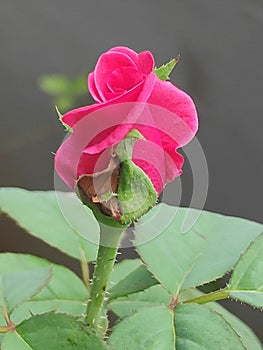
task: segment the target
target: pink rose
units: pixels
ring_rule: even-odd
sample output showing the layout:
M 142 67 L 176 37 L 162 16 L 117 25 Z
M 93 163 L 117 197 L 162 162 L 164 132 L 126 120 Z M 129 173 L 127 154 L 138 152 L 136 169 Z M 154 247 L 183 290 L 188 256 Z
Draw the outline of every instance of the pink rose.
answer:
M 100 56 L 93 72 L 88 75 L 88 88 L 96 103 L 92 105 L 75 109 L 66 113 L 62 118 L 63 122 L 73 128 L 73 133 L 61 146 L 56 154 L 55 163 L 56 169 L 61 178 L 73 189 L 78 177 L 84 174 L 92 174 L 98 170 L 106 169 L 109 162 L 107 151 L 124 139 L 128 132 L 133 129 L 137 129 L 143 136 L 145 140 L 138 140 L 135 145 L 133 155 L 133 162 L 142 169 L 151 180 L 157 192 L 161 192 L 166 183 L 171 181 L 182 173 L 183 158 L 176 150 L 190 141 L 197 131 L 198 123 L 196 108 L 191 98 L 184 92 L 169 82 L 160 80 L 153 71 L 154 65 L 154 58 L 149 51 L 138 53 L 126 47 L 115 47 Z M 120 119 L 116 116 L 118 125 L 103 127 L 104 123 L 107 124 L 107 109 L 118 107 L 122 108 L 121 115 L 125 109 L 125 105 L 132 105 L 133 103 L 144 104 L 151 107 L 156 105 L 156 117 L 146 117 L 144 124 L 137 121 L 138 113 L 129 114 L 127 118 Z M 98 125 L 102 125 L 101 132 L 92 135 L 92 139 L 87 137 L 87 142 L 81 150 L 76 151 L 78 140 L 77 131 L 79 122 L 83 121 L 84 117 L 90 118 L 89 132 Z M 100 168 L 95 167 L 100 159 Z M 97 119 L 92 118 L 96 113 Z

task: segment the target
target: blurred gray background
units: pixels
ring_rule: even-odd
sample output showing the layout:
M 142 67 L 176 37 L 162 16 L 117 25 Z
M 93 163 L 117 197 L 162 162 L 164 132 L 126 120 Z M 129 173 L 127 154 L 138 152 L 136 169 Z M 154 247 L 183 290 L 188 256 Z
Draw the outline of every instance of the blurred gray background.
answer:
M 199 140 L 204 150 L 208 163 L 210 178 L 210 186 L 205 208 L 214 211 L 243 217 L 263 222 L 262 209 L 263 170 L 262 155 L 263 143 L 262 136 L 263 122 L 262 118 L 263 54 L 262 40 L 263 28 L 263 0 L 159 0 L 107 1 L 75 0 L 48 0 L 44 1 L 28 0 L 1 0 L 0 5 L 0 64 L 1 78 L 0 82 L 1 120 L 1 186 L 18 186 L 30 189 L 53 189 L 53 157 L 51 153 L 57 149 L 64 136 L 64 131 L 57 119 L 50 97 L 38 89 L 37 82 L 40 76 L 47 73 L 65 73 L 73 77 L 77 74 L 92 71 L 99 54 L 116 45 L 126 45 L 138 51 L 152 50 L 158 66 L 181 53 L 181 60 L 171 77 L 172 82 L 191 94 L 198 108 L 200 120 Z M 5 217 L 1 222 L 1 232 L 0 251 L 12 251 L 31 252 L 78 269 L 76 262 L 26 235 Z M 263 337 L 262 317 L 258 311 L 234 303 L 232 309 Z M 189 196 L 187 183 L 191 188 L 191 177 L 187 172 L 187 165 L 182 179 L 184 187 L 183 203 Z M 78 104 L 89 104 L 93 102 L 88 94 Z

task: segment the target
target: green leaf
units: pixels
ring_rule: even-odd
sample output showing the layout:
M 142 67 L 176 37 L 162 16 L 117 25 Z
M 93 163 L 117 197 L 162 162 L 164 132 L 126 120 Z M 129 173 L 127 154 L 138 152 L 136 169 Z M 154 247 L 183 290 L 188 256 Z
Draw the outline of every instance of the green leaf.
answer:
M 149 308 L 160 305 L 169 305 L 171 301 L 171 297 L 160 285 L 156 285 L 142 292 L 132 294 L 127 297 L 119 298 L 114 300 L 109 304 L 109 308 L 117 315 L 122 318 L 133 314 L 143 308 Z M 248 326 L 218 303 L 212 302 L 202 306 L 222 316 L 233 329 L 237 333 L 248 350 L 262 350 L 261 343 L 250 328 Z M 204 294 L 196 289 L 189 289 L 180 293 L 179 298 L 179 304 L 185 301 L 203 296 Z
M 148 288 L 158 283 L 152 275 L 146 268 L 139 259 L 134 260 L 125 260 L 115 265 L 114 270 L 113 278 L 111 279 L 111 283 L 114 283 L 114 286 L 109 289 L 109 296 L 108 296 L 110 300 L 130 294 L 138 292 Z M 126 268 L 127 274 L 121 278 L 122 273 Z M 113 281 L 114 277 L 116 282 L 116 276 L 120 277 L 117 283 Z
M 146 308 L 163 305 L 169 305 L 171 299 L 171 295 L 160 285 L 155 285 L 141 292 L 131 294 L 126 297 L 122 297 L 112 300 L 108 306 L 110 310 L 112 310 L 117 316 L 122 317 L 130 316 L 143 308 Z
M 53 101 L 55 105 L 58 105 L 61 110 L 65 111 L 73 107 L 76 99 L 81 96 L 87 92 L 86 78 L 85 78 L 84 74 L 76 77 L 73 79 L 61 74 L 53 74 L 49 75 L 42 76 L 39 80 L 38 84 L 41 90 L 50 95 L 54 97 Z
M 124 317 L 129 316 L 143 308 L 148 308 L 159 305 L 170 305 L 171 297 L 159 284 L 139 293 L 130 295 L 128 297 L 116 299 L 110 303 L 109 308 L 120 317 Z M 260 342 L 250 328 L 218 303 L 213 302 L 201 306 L 222 316 L 226 321 L 240 337 L 248 350 L 261 350 L 262 348 Z M 179 302 L 181 303 L 184 301 L 205 295 L 196 289 L 191 289 L 181 292 L 179 298 Z
M 34 316 L 17 326 L 15 335 L 24 341 L 22 346 L 15 347 L 16 350 L 49 350 L 53 349 L 60 350 L 103 350 L 107 349 L 106 344 L 91 330 L 78 321 L 74 317 L 64 314 L 49 313 L 41 315 Z M 14 350 L 14 336 L 3 341 L 3 350 Z
M 117 284 L 122 280 L 127 277 L 130 273 L 137 269 L 142 263 L 140 259 L 127 259 L 115 264 L 112 273 L 111 273 L 109 285 L 111 285 L 113 286 Z
M 160 306 L 151 308 L 143 309 L 131 316 L 126 318 L 115 327 L 109 339 L 109 344 L 113 346 L 114 349 L 137 350 L 175 350 L 175 336 L 173 324 L 173 313 L 168 307 Z
M 227 288 L 229 292 L 230 297 L 252 305 L 256 307 L 263 308 L 263 254 L 262 256 L 263 248 L 263 232 L 248 248 L 240 258 L 236 265 L 234 269 Z
M 55 96 L 65 94 L 67 94 L 72 84 L 70 80 L 67 76 L 59 74 L 49 74 L 51 75 L 46 75 L 41 77 L 39 80 L 39 85 L 40 89 L 49 94 Z
M 70 109 L 71 109 L 75 102 L 75 99 L 73 97 L 69 96 L 60 96 L 53 99 L 53 104 L 59 107 L 60 110 L 64 112 Z M 70 128 L 69 130 L 66 131 L 70 131 Z M 66 125 L 67 124 L 63 125 L 66 126 Z M 68 126 L 67 128 L 69 128 Z
M 210 293 L 201 295 L 202 296 L 188 300 L 188 302 L 192 302 L 200 304 L 208 303 L 212 301 L 223 299 L 230 297 L 242 301 L 255 307 L 262 308 L 263 306 L 263 260 L 262 256 L 263 246 L 263 232 L 250 245 L 247 249 L 241 256 L 234 268 L 233 272 L 228 285 L 224 289 L 216 290 Z
M 244 219 L 229 217 L 204 211 L 200 212 L 195 209 L 179 208 L 174 208 L 164 204 L 157 206 L 141 220 L 136 228 L 136 240 L 137 250 L 147 267 L 160 282 L 168 290 L 174 295 L 180 290 L 186 289 L 200 285 L 216 279 L 222 276 L 233 268 L 240 255 L 258 235 L 262 232 L 263 225 Z M 187 233 L 182 233 L 182 227 L 189 213 L 195 215 L 199 213 L 200 215 L 197 221 L 191 229 Z M 149 241 L 149 232 L 156 237 Z M 167 227 L 160 232 L 160 229 L 164 227 L 167 221 Z M 158 215 L 158 222 L 153 216 Z M 148 243 L 140 244 L 147 239 Z
M 9 332 L 9 333 L 5 335 L 3 342 L 1 346 L 1 350 L 33 350 L 32 347 L 31 347 L 27 344 L 25 342 L 17 333 L 13 332 Z
M 59 296 L 53 299 L 47 300 L 34 300 L 24 303 L 15 309 L 12 313 L 11 318 L 14 324 L 20 324 L 23 320 L 28 319 L 34 315 L 42 314 L 53 311 L 62 313 L 66 313 L 71 315 L 80 317 L 81 315 L 85 314 L 86 308 L 86 303 L 80 300 L 80 301 L 68 299 L 69 300 L 60 299 Z
M 0 346 L 2 342 L 5 335 L 6 334 L 0 334 Z M 5 323 L 0 323 L 0 324 L 4 324 Z
M 72 193 L 49 191 L 29 191 L 18 188 L 2 188 L 0 191 L 0 210 L 18 223 L 21 227 L 34 236 L 44 241 L 50 245 L 75 258 L 81 260 L 85 257 L 89 261 L 95 260 L 97 251 L 97 246 L 83 238 L 83 232 L 86 232 L 88 238 L 90 234 L 93 242 L 99 233 L 99 228 L 97 223 L 90 210 L 82 204 L 76 196 Z M 78 233 L 82 234 L 81 237 Z M 62 206 L 63 212 L 61 211 Z
M 85 305 L 82 304 L 88 297 L 88 293 L 82 281 L 73 272 L 62 266 L 54 264 L 46 260 L 30 255 L 10 253 L 0 254 L 0 274 L 16 272 L 21 272 L 37 268 L 41 268 L 52 269 L 53 274 L 48 286 L 44 288 L 35 296 L 29 301 L 26 302 L 14 309 L 11 315 L 11 318 L 14 323 L 19 323 L 23 320 L 31 317 L 31 313 L 35 314 L 42 313 L 54 310 L 70 313 L 74 315 L 81 315 L 85 310 Z
M 243 350 L 247 350 L 247 349 L 240 337 L 226 320 L 219 314 L 210 310 L 204 306 L 195 304 L 186 304 L 182 305 L 178 305 L 175 310 L 175 321 L 176 343 L 176 350 L 182 350 L 189 349 L 193 350 L 206 349 L 212 349 L 223 350 L 228 349 Z
M 205 244 L 205 239 L 197 235 L 193 232 L 190 232 L 185 235 L 183 235 L 179 232 L 180 220 L 177 219 L 157 237 L 143 245 L 138 246 L 137 250 L 148 268 L 160 282 L 171 294 L 176 295 L 201 253 Z M 140 229 L 136 231 L 136 237 L 140 236 Z
M 214 302 L 203 305 L 203 306 L 214 312 L 215 312 L 222 316 L 226 321 L 240 337 L 247 350 L 262 350 L 261 342 L 260 341 L 249 327 L 237 317 L 230 312 L 218 303 Z M 179 302 L 183 302 L 186 300 L 192 299 L 200 297 L 204 295 L 203 293 L 196 289 L 190 289 L 182 292 L 179 297 Z
M 87 296 L 87 292 L 85 287 L 83 283 L 78 276 L 68 269 L 66 267 L 52 263 L 50 261 L 31 255 L 26 254 L 10 253 L 0 253 L 0 274 L 5 273 L 21 271 L 25 270 L 29 270 L 35 268 L 52 267 L 53 275 L 49 284 L 49 287 L 42 290 L 34 300 L 45 300 L 52 299 L 56 296 L 62 299 L 81 300 L 85 300 Z
M 85 75 L 86 74 L 82 74 L 76 77 L 72 80 L 72 86 L 71 88 L 74 93 L 75 96 L 79 96 L 83 95 L 87 93 L 87 79 Z
M 0 274 L 0 313 L 2 310 L 6 310 L 8 314 L 12 311 L 15 307 L 39 292 L 43 287 L 47 285 L 52 275 L 52 269 L 49 267 L 45 267 L 43 268 L 37 268 L 30 270 L 21 271 L 17 272 L 3 273 Z
M 167 63 L 158 68 L 154 68 L 154 72 L 157 76 L 160 79 L 164 81 L 169 80 L 169 76 L 174 68 L 178 62 L 180 58 L 179 54 L 177 57 L 171 60 Z

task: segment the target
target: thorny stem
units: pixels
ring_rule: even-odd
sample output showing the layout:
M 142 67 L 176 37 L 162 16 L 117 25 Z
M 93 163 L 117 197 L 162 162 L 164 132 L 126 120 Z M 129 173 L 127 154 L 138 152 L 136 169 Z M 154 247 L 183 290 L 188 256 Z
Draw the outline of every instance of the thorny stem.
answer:
M 87 306 L 87 310 L 86 321 L 88 326 L 95 329 L 99 330 L 100 313 L 101 313 L 104 301 L 108 283 L 110 275 L 113 269 L 118 249 L 118 246 L 120 239 L 123 230 L 112 228 L 107 227 L 101 225 L 100 239 L 100 243 L 97 258 L 96 265 L 94 273 L 91 287 L 90 296 Z
M 220 289 L 222 290 L 218 290 L 192 299 L 184 301 L 183 303 L 191 303 L 204 304 L 215 301 L 225 299 L 229 297 L 229 293 L 227 289 Z

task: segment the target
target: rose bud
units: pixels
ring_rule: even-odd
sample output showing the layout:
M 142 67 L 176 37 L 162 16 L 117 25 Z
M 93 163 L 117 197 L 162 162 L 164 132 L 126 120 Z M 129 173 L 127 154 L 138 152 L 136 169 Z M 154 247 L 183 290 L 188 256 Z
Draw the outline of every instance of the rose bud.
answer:
M 58 174 L 70 188 L 75 189 L 83 201 L 92 208 L 97 218 L 106 221 L 110 224 L 125 225 L 137 219 L 152 207 L 166 184 L 182 173 L 183 159 L 182 155 L 177 152 L 178 148 L 187 144 L 194 136 L 198 127 L 197 113 L 192 99 L 184 92 L 168 81 L 162 80 L 159 69 L 154 69 L 154 60 L 152 54 L 148 51 L 138 53 L 126 47 L 114 47 L 100 57 L 93 72 L 89 74 L 88 81 L 89 90 L 96 102 L 95 104 L 75 109 L 66 113 L 62 118 L 62 122 L 72 128 L 73 133 L 64 141 L 56 153 L 55 166 Z

